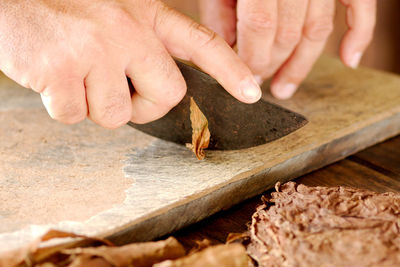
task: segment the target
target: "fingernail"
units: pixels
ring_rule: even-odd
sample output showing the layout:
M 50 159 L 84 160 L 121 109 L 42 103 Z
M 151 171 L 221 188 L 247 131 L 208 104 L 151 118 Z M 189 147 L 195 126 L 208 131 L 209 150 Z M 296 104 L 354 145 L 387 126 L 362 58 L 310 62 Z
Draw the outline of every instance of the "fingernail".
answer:
M 287 83 L 289 84 L 285 84 L 279 85 L 281 84 L 274 85 L 271 89 L 272 92 L 275 97 L 279 99 L 288 99 L 292 97 L 295 92 L 297 88 L 297 85 L 292 83 Z
M 259 85 L 262 85 L 264 80 L 263 79 L 262 77 L 258 75 L 254 75 L 254 77 L 256 81 Z
M 261 97 L 262 93 L 259 85 L 254 77 L 248 77 L 240 83 L 239 87 L 241 93 L 244 98 L 251 102 L 255 102 L 259 100 Z
M 360 52 L 356 53 L 355 53 L 352 58 L 350 62 L 350 67 L 354 69 L 357 68 L 360 62 L 362 57 L 362 53 Z

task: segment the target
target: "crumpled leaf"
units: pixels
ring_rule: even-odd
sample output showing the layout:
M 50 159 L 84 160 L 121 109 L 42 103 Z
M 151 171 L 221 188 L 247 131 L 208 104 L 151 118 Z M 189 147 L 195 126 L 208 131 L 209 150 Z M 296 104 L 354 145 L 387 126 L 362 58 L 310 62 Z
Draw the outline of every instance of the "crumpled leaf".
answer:
M 253 216 L 250 231 L 251 243 L 246 247 L 249 254 L 258 262 L 259 266 L 308 266 L 400 266 L 400 193 L 377 193 L 369 191 L 339 186 L 335 187 L 310 187 L 290 182 L 284 185 L 276 184 L 276 192 L 272 193 L 270 199 L 265 199 L 265 204 L 261 205 Z
M 203 266 L 212 267 L 249 267 L 249 259 L 246 252 L 245 248 L 240 244 L 229 244 L 227 245 L 219 245 L 206 248 L 198 252 L 176 260 L 168 260 L 154 265 L 154 267 L 205 267 Z
M 204 149 L 208 148 L 211 134 L 208 128 L 208 120 L 202 112 L 192 97 L 190 99 L 190 117 L 192 129 L 192 144 L 187 144 L 186 146 L 193 151 L 197 158 L 197 159 L 202 160 L 205 158 L 205 153 Z
M 70 267 L 115 267 L 112 265 L 103 258 L 98 258 L 90 256 L 92 255 L 88 255 L 84 255 L 74 256 L 70 258 L 71 263 L 67 266 Z M 42 267 L 54 267 L 52 266 L 39 266 Z
M 246 233 L 229 233 L 227 238 L 226 241 L 227 244 L 236 243 L 244 244 L 245 245 L 250 241 L 250 237 L 248 232 L 244 232 Z
M 71 247 L 75 245 L 80 245 L 97 242 L 109 245 L 113 245 L 109 241 L 102 239 L 96 238 L 92 238 L 85 236 L 67 232 L 56 230 L 49 230 L 48 232 L 36 240 L 24 247 L 17 250 L 11 251 L 5 253 L 0 255 L 0 267 L 21 266 L 29 266 L 42 261 L 44 259 L 52 256 L 58 253 L 63 249 Z M 64 238 L 80 238 L 72 242 L 64 243 L 50 246 L 42 247 L 41 249 L 40 245 L 48 241 L 55 239 L 61 239 Z
M 57 266 L 80 267 L 88 267 L 92 266 L 99 267 L 122 267 L 127 266 L 144 267 L 151 266 L 155 263 L 170 259 L 174 259 L 185 256 L 185 250 L 175 238 L 171 237 L 164 241 L 140 243 L 136 243 L 120 247 L 116 247 L 109 241 L 98 238 L 94 238 L 56 230 L 51 230 L 44 235 L 27 246 L 23 248 L 0 255 L 0 267 L 26 266 L 49 267 Z M 54 245 L 40 247 L 47 241 L 54 239 L 61 239 L 64 238 L 74 238 L 73 242 L 66 242 Z M 94 247 L 86 247 L 90 245 Z
M 212 246 L 212 245 L 211 241 L 207 239 L 202 239 L 204 240 L 197 240 L 195 241 L 196 245 L 190 250 L 188 254 L 193 254 L 203 250 L 207 248 Z
M 91 261 L 96 260 L 98 265 L 101 262 L 96 259 L 100 258 L 104 261 L 102 263 L 105 267 L 107 263 L 111 266 L 118 267 L 130 266 L 141 267 L 150 267 L 154 264 L 165 260 L 178 258 L 185 256 L 185 251 L 181 244 L 174 238 L 171 237 L 163 241 L 154 242 L 136 243 L 131 244 L 120 247 L 109 247 L 103 246 L 99 247 L 79 248 L 64 250 L 63 253 L 79 257 L 73 262 L 77 262 L 79 261 L 84 262 L 84 265 L 75 265 L 78 266 L 87 266 Z

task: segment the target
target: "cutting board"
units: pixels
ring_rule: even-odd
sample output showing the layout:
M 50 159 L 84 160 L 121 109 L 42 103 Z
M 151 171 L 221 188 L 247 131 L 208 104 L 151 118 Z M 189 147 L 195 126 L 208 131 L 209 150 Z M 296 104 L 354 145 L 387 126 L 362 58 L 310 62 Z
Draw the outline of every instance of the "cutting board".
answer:
M 24 245 L 51 228 L 75 232 L 81 234 L 107 237 L 119 244 L 156 238 L 198 221 L 219 211 L 271 188 L 278 181 L 284 182 L 329 164 L 400 133 L 400 77 L 390 74 L 362 68 L 355 70 L 344 67 L 337 59 L 322 57 L 296 95 L 289 101 L 274 100 L 268 93 L 268 85 L 264 86 L 264 98 L 306 116 L 309 122 L 306 126 L 283 138 L 261 146 L 237 151 L 208 151 L 206 160 L 198 161 L 187 148 L 151 137 L 126 126 L 116 130 L 105 130 L 88 121 L 72 126 L 63 125 L 48 118 L 37 95 L 0 76 L 0 252 Z

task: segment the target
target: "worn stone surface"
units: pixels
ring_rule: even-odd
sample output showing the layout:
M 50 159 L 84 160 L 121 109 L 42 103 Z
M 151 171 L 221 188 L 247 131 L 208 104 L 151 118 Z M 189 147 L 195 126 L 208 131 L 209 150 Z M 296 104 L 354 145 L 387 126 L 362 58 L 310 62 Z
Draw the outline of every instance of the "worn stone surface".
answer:
M 123 202 L 126 197 L 125 191 L 132 183 L 132 179 L 125 178 L 122 170 L 124 157 L 130 150 L 131 146 L 138 143 L 134 131 L 128 128 L 124 130 L 114 131 L 105 130 L 88 121 L 75 126 L 68 126 L 52 121 L 43 109 L 25 110 L 0 113 L 0 136 L 5 141 L 0 142 L 0 152 L 1 156 L 0 167 L 0 232 L 15 230 L 30 224 L 54 223 L 65 220 L 82 221 L 104 210 L 111 208 L 116 204 Z

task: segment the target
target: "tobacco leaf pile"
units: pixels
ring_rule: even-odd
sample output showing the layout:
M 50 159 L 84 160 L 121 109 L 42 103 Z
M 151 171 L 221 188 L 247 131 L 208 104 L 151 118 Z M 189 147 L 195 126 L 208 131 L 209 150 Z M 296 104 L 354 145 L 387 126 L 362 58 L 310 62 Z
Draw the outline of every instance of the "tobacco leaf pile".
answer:
M 26 267 L 30 266 L 43 267 L 53 267 L 57 266 L 74 267 L 175 267 L 205 266 L 216 267 L 248 267 L 250 260 L 243 245 L 239 244 L 231 244 L 212 246 L 206 245 L 202 245 L 187 254 L 184 248 L 175 238 L 171 237 L 165 240 L 154 242 L 135 243 L 119 247 L 104 239 L 93 238 L 55 230 L 51 230 L 40 238 L 26 247 L 0 255 L 0 267 L 12 267 L 17 266 Z M 46 242 L 50 242 L 55 240 L 59 241 L 66 238 L 78 240 L 49 245 L 45 245 Z
M 25 248 L 0 255 L 0 266 L 34 266 L 49 267 L 58 266 L 79 267 L 83 266 L 102 267 L 122 267 L 126 266 L 141 267 L 153 266 L 158 267 L 210 266 L 245 267 L 252 266 L 281 267 L 348 266 L 352 267 L 363 266 L 400 266 L 400 193 L 377 193 L 369 191 L 344 187 L 309 187 L 290 182 L 283 185 L 277 182 L 276 189 L 269 198 L 263 197 L 264 204 L 259 206 L 253 216 L 248 232 L 229 235 L 227 244 L 212 246 L 206 241 L 199 242 L 197 248 L 187 253 L 180 243 L 172 237 L 165 240 L 155 242 L 137 243 L 119 247 L 106 240 L 52 230 Z M 43 243 L 65 238 L 74 239 L 76 241 L 47 245 Z
M 259 266 L 359 266 L 400 266 L 400 193 L 385 193 L 381 194 L 365 190 L 342 187 L 309 187 L 290 182 L 284 185 L 276 184 L 276 190 L 270 199 L 265 199 L 265 204 L 258 207 L 257 212 L 253 215 L 249 235 L 250 242 L 247 246 L 247 251 Z

